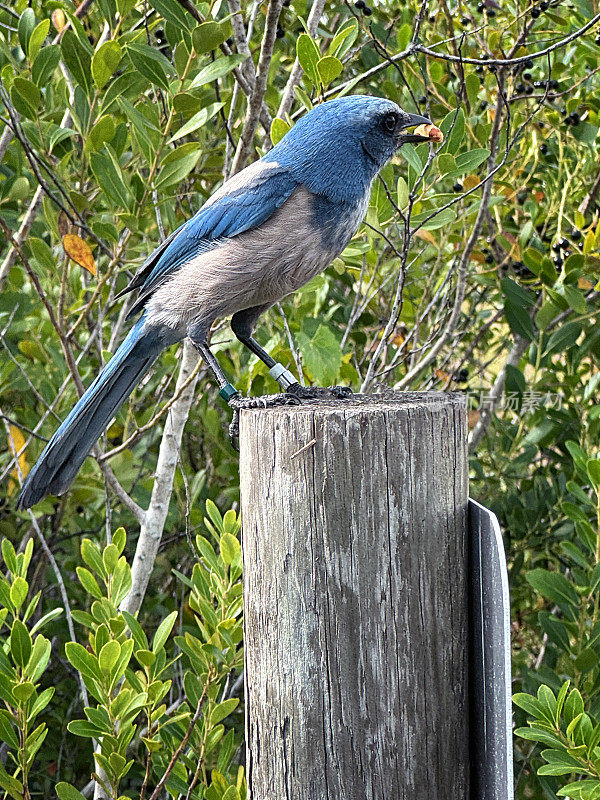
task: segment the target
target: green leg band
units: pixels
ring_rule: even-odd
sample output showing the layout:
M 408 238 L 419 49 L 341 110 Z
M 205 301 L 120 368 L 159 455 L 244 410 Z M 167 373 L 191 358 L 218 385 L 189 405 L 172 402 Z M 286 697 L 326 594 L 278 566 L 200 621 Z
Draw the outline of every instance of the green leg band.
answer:
M 219 391 L 219 395 L 227 402 L 233 397 L 239 394 L 236 388 L 230 383 L 226 383 Z

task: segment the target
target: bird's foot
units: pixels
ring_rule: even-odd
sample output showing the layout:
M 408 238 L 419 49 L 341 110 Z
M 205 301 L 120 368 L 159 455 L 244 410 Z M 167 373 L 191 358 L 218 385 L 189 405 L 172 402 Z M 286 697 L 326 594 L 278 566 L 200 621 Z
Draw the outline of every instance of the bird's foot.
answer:
M 229 428 L 229 437 L 233 448 L 239 452 L 239 411 L 243 409 L 262 409 L 271 408 L 284 405 L 297 405 L 301 402 L 300 398 L 294 395 L 286 393 L 273 394 L 255 397 L 243 397 L 237 393 L 227 399 L 228 404 L 233 410 L 233 416 Z
M 287 390 L 288 394 L 295 396 L 301 400 L 306 399 L 324 399 L 331 397 L 341 400 L 350 398 L 354 394 L 350 388 L 345 386 L 315 387 L 304 387 L 297 383 L 290 386 Z

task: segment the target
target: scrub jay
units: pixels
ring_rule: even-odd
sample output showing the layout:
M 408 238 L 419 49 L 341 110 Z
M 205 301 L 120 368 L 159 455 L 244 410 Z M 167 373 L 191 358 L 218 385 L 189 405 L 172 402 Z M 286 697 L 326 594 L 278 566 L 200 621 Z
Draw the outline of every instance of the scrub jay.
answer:
M 373 178 L 404 142 L 440 141 L 441 133 L 424 117 L 408 113 L 389 100 L 367 96 L 351 96 L 325 102 L 304 115 L 270 152 L 229 180 L 187 222 L 174 232 L 149 256 L 125 292 L 139 291 L 129 316 L 143 312 L 119 348 L 58 429 L 27 478 L 16 505 L 28 509 L 46 495 L 65 492 L 92 447 L 120 407 L 165 347 L 189 337 L 216 378 L 222 396 L 234 410 L 267 404 L 257 398 L 243 398 L 229 382 L 208 346 L 209 331 L 216 318 L 232 315 L 231 327 L 235 336 L 269 367 L 269 372 L 285 392 L 268 397 L 268 404 L 290 402 L 307 395 L 287 369 L 273 360 L 251 335 L 257 319 L 265 310 L 322 271 L 345 248 L 365 215 Z M 419 126 L 413 134 L 404 131 Z

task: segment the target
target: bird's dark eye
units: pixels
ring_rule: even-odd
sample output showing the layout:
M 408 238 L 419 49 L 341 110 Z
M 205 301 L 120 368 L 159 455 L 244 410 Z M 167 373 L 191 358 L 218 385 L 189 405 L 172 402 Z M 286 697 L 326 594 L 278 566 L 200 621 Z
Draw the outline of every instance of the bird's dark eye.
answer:
M 396 114 L 392 112 L 385 114 L 382 120 L 382 126 L 384 130 L 388 133 L 392 133 L 395 131 L 398 119 Z

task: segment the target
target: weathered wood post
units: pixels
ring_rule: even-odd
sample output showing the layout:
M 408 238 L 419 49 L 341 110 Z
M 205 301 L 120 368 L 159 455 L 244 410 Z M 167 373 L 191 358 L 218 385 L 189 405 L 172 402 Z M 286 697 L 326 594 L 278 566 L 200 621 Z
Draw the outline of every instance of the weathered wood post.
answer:
M 425 393 L 362 397 L 341 401 L 323 398 L 307 405 L 241 412 L 240 460 L 243 531 L 247 740 L 247 776 L 252 800 L 469 800 L 468 636 L 466 515 L 468 487 L 465 399 L 457 394 Z

